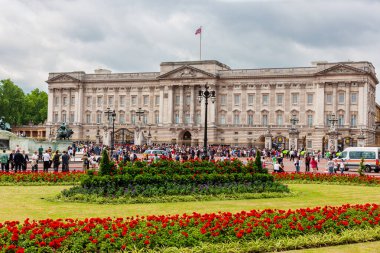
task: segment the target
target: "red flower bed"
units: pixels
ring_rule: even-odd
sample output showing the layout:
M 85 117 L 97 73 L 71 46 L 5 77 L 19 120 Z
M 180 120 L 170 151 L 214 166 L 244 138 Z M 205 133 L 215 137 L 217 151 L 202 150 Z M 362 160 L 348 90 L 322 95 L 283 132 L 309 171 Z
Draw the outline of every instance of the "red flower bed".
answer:
M 280 181 L 298 181 L 321 182 L 325 182 L 348 183 L 357 184 L 374 185 L 380 185 L 380 177 L 370 176 L 366 175 L 362 176 L 351 174 L 337 174 L 315 173 L 317 174 L 309 173 L 299 173 L 294 172 L 290 173 L 271 173 L 275 178 L 275 180 Z
M 10 173 L 0 172 L 0 183 L 3 182 L 8 182 L 17 183 L 26 182 L 30 183 L 37 182 L 54 183 L 61 182 L 79 182 L 80 180 L 85 174 L 86 173 L 77 171 L 79 172 L 73 171 L 75 172 L 68 172 L 60 173 L 56 172 L 52 173 L 38 173 L 30 172 Z
M 272 209 L 244 211 L 236 213 L 222 212 L 203 214 L 195 213 L 178 215 L 161 215 L 141 216 L 122 218 L 90 218 L 82 220 L 74 219 L 60 219 L 54 220 L 50 219 L 35 221 L 27 219 L 23 222 L 15 221 L 7 221 L 0 224 L 0 250 L 7 252 L 21 252 L 25 249 L 31 252 L 42 251 L 53 251 L 57 252 L 74 251 L 78 252 L 85 251 L 93 251 L 108 252 L 122 250 L 162 247 L 189 247 L 198 245 L 203 242 L 226 242 L 272 238 L 286 238 L 309 234 L 319 234 L 329 232 L 338 234 L 344 230 L 356 228 L 365 228 L 379 226 L 380 216 L 380 206 L 376 204 L 352 205 L 348 204 L 336 207 L 329 206 L 291 210 L 280 210 Z

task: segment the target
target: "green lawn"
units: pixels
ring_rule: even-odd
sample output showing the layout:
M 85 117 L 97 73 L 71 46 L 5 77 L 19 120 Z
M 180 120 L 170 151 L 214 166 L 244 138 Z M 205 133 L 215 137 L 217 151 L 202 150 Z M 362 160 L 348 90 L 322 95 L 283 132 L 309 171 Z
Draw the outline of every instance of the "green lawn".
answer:
M 50 202 L 45 198 L 52 198 L 62 190 L 70 186 L 0 186 L 0 222 L 7 220 L 23 220 L 26 218 L 34 219 L 57 218 L 62 218 L 69 217 L 73 218 L 100 217 L 121 217 L 137 215 L 158 214 L 163 214 L 190 213 L 194 211 L 202 213 L 221 211 L 228 211 L 232 212 L 244 210 L 271 208 L 283 209 L 320 206 L 327 205 L 338 205 L 348 203 L 368 203 L 379 202 L 380 198 L 380 187 L 351 186 L 331 185 L 293 184 L 289 186 L 292 191 L 299 194 L 295 197 L 291 197 L 274 199 L 242 200 L 170 203 L 107 205 L 80 203 Z
M 353 244 L 336 246 L 331 247 L 317 248 L 314 249 L 300 250 L 285 251 L 282 253 L 378 253 L 380 250 L 380 241 L 375 241 L 377 242 L 370 242 Z

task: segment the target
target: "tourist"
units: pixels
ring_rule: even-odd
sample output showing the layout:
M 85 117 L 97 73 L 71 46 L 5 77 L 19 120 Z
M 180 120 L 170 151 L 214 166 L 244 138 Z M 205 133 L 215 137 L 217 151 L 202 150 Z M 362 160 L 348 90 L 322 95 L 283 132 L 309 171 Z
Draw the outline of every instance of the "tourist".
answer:
M 32 172 L 38 172 L 38 161 L 40 157 L 41 156 L 37 155 L 37 151 L 35 151 L 31 158 L 31 166 Z M 41 157 L 42 159 L 42 156 Z
M 12 150 L 11 155 L 10 153 L 8 163 L 8 169 L 9 167 L 9 163 L 11 166 L 11 170 L 14 170 L 15 165 L 14 160 L 15 150 Z
M 305 172 L 310 172 L 310 164 L 311 158 L 308 153 L 305 158 Z
M 58 150 L 56 150 L 52 158 L 54 172 L 58 172 L 60 163 L 61 163 L 60 160 L 60 156 L 62 155 L 60 155 Z
M 69 152 L 63 151 L 62 158 L 61 156 L 62 164 L 62 172 L 69 172 L 69 167 L 70 155 L 67 153 Z
M 343 174 L 345 170 L 345 164 L 343 159 L 342 158 L 339 164 L 339 168 L 342 175 Z
M 4 148 L 3 153 L 0 154 L 0 155 L 1 171 L 4 172 L 8 172 L 9 170 L 8 162 L 9 158 L 7 154 L 6 155 L 6 151 Z
M 21 172 L 23 166 L 24 158 L 22 154 L 21 154 L 19 150 L 18 152 L 16 149 L 16 153 L 14 155 L 13 160 L 14 158 L 15 170 L 15 174 L 17 171 Z
M 89 169 L 89 160 L 87 154 L 85 153 L 82 158 L 83 164 L 83 169 L 86 173 Z
M 279 173 L 280 171 L 280 165 L 278 161 L 274 164 L 274 171 L 275 173 Z
M 43 155 L 43 172 L 48 172 L 49 167 L 50 169 L 51 163 L 51 158 L 49 153 L 48 150 L 45 150 L 45 153 Z
M 43 152 L 43 148 L 41 144 L 38 150 L 38 160 L 44 160 L 42 158 Z
M 22 167 L 22 171 L 24 171 L 24 173 L 27 169 L 27 165 L 29 161 L 29 157 L 28 156 L 25 152 L 25 150 L 22 151 L 23 160 Z
M 331 157 L 330 157 L 326 165 L 327 169 L 329 174 L 333 174 L 334 172 L 334 162 Z
M 300 171 L 300 160 L 298 156 L 294 156 L 293 160 L 294 158 L 294 163 L 296 171 L 296 173 L 299 173 Z
M 314 156 L 313 156 L 310 162 L 311 170 L 312 168 L 313 173 L 316 173 L 318 170 L 318 162 L 315 158 Z

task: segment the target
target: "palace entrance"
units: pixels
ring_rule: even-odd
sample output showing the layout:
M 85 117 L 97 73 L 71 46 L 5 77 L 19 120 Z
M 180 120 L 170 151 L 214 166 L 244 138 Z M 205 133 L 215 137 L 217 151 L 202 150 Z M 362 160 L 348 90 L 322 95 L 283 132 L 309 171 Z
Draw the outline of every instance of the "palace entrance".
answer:
M 189 131 L 185 131 L 182 136 L 182 145 L 191 146 L 192 137 L 190 132 Z
M 121 128 L 116 130 L 115 131 L 115 144 L 119 145 L 132 144 L 133 144 L 134 140 L 134 133 L 126 128 Z

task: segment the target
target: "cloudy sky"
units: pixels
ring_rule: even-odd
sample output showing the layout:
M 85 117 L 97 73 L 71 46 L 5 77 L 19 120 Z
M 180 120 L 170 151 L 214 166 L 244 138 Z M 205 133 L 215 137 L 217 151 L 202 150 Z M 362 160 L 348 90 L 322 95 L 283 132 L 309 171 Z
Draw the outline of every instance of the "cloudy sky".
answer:
M 199 37 L 193 33 L 199 26 L 203 26 L 202 39 L 202 59 L 213 59 L 224 63 L 233 68 L 250 68 L 311 66 L 311 61 L 371 61 L 380 74 L 380 1 L 371 0 L 193 0 L 17 0 L 0 0 L 1 11 L 0 20 L 0 79 L 10 78 L 27 92 L 35 88 L 46 90 L 48 72 L 74 71 L 81 70 L 92 73 L 95 68 L 106 68 L 116 72 L 140 72 L 159 71 L 159 62 L 168 61 L 199 60 Z M 380 91 L 376 99 L 380 103 Z

